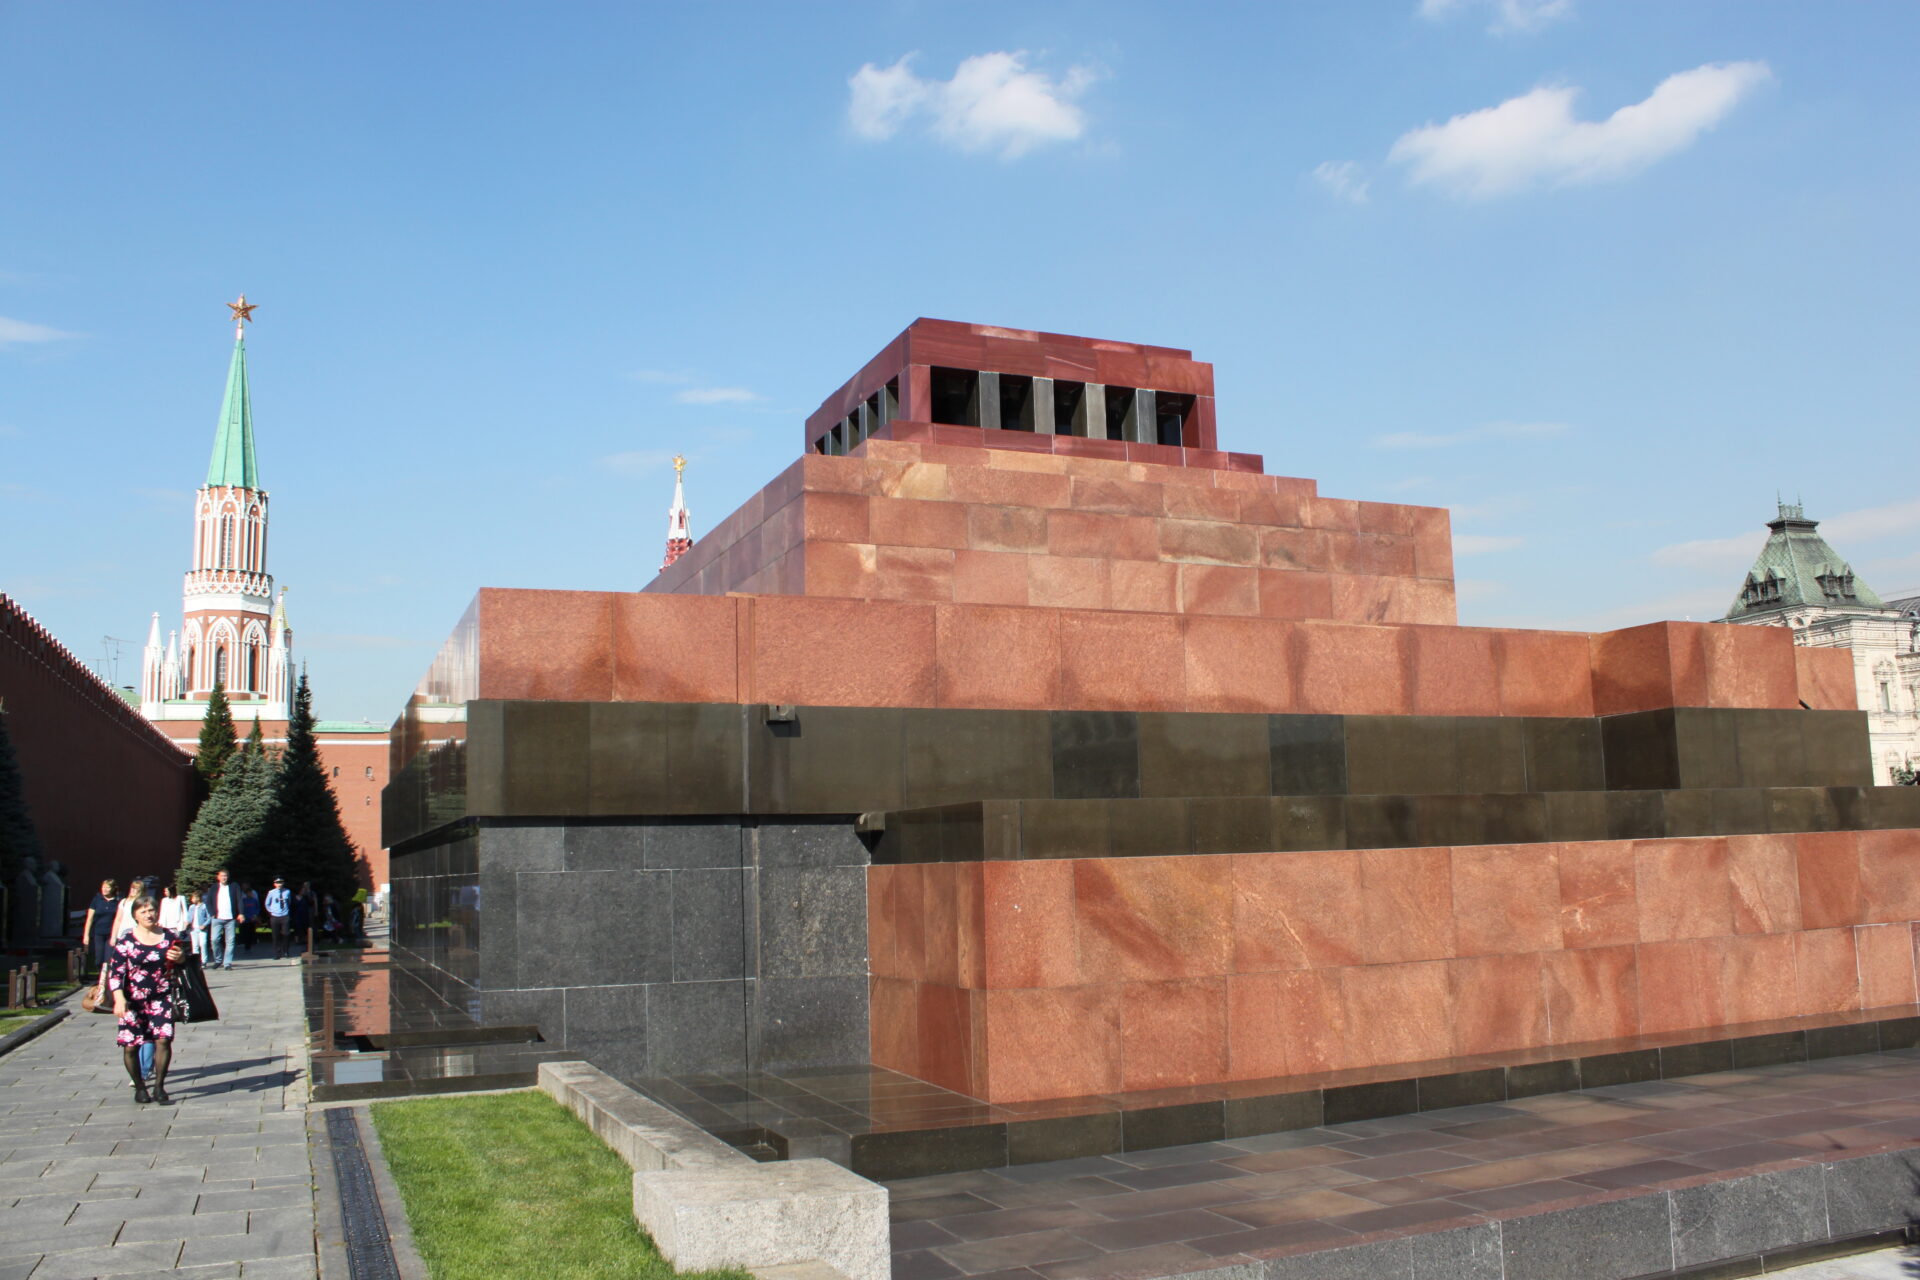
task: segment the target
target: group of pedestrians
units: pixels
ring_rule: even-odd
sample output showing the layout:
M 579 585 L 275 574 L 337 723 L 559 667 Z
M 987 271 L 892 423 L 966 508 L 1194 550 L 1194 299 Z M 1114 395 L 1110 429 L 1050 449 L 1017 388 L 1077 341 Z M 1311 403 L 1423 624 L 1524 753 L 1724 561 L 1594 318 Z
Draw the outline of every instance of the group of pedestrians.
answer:
M 309 884 L 292 891 L 278 876 L 263 898 L 247 885 L 234 883 L 224 867 L 205 890 L 190 890 L 183 898 L 155 877 L 135 879 L 122 897 L 114 880 L 104 880 L 85 914 L 81 934 L 97 972 L 96 1001 L 109 999 L 117 1022 L 116 1038 L 138 1103 L 170 1103 L 165 1084 L 172 1057 L 174 995 L 182 964 L 232 970 L 236 945 L 249 954 L 261 926 L 270 931 L 276 959 L 291 959 L 291 946 L 321 919 L 339 923 L 331 895 L 317 898 Z

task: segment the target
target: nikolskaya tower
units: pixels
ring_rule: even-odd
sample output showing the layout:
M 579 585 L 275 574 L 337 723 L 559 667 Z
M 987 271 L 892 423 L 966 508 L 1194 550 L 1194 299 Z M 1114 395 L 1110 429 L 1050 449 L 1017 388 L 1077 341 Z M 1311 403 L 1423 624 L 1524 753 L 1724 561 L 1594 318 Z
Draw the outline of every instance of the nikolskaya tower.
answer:
M 285 719 L 290 713 L 291 632 L 267 566 L 270 497 L 260 484 L 252 421 L 244 333 L 254 308 L 242 296 L 230 306 L 236 334 L 207 480 L 195 496 L 191 567 L 184 577 L 183 626 L 161 645 L 159 613 L 153 616 L 142 660 L 141 711 L 151 720 L 175 719 L 200 713 L 178 704 L 205 704 L 217 682 L 236 706 L 264 719 Z

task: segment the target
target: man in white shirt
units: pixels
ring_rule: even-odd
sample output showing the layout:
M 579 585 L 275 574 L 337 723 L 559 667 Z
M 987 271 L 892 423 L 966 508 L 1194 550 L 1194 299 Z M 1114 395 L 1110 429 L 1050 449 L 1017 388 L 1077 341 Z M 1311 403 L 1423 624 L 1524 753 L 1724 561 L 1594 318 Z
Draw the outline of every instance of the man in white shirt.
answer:
M 209 961 L 219 967 L 229 970 L 233 968 L 233 954 L 237 927 L 244 919 L 241 896 L 238 887 L 229 884 L 229 873 L 225 867 L 216 872 L 216 884 L 210 891 L 206 900 L 212 917 Z
M 284 879 L 276 877 L 262 904 L 270 922 L 274 945 L 275 959 L 285 959 L 289 958 L 290 932 L 291 894 L 286 887 Z

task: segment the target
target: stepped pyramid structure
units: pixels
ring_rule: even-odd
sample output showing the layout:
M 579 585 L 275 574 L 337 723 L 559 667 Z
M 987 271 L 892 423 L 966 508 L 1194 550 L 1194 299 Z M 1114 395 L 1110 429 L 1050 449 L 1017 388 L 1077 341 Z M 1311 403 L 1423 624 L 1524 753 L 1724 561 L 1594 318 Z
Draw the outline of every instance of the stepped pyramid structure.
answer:
M 1801 504 L 1780 502 L 1776 519 L 1768 523 L 1768 537 L 1725 618 L 1727 622 L 1791 628 L 1796 644 L 1818 649 L 1845 650 L 1851 657 L 1857 704 L 1869 711 L 1870 747 L 1876 783 L 1894 783 L 1910 778 L 1920 761 L 1920 598 L 1883 601 L 1818 532 L 1818 522 L 1806 518 Z
M 733 1139 L 891 1177 L 1183 1142 L 1633 1078 L 1719 1061 L 1760 1023 L 1809 1052 L 1847 1039 L 1809 1030 L 1913 1015 L 1920 873 L 1920 788 L 1875 787 L 1847 655 L 1798 645 L 1786 629 L 1664 622 L 1599 634 L 1457 626 L 1446 511 L 1336 496 L 1219 446 L 1211 366 L 1173 348 L 920 319 L 831 394 L 805 424 L 800 457 L 636 593 L 483 589 L 398 720 L 384 831 L 395 851 L 395 958 L 482 1022 L 525 1024 Z M 796 1109 L 799 1077 L 838 1101 Z

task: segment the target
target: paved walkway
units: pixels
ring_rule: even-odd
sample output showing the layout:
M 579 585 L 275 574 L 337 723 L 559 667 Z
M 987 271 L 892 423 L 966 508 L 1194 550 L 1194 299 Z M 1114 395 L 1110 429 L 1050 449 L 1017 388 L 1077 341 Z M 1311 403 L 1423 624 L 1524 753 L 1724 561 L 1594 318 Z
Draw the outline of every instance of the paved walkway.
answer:
M 0 1280 L 78 1280 L 83 1277 L 165 1273 L 205 1280 L 312 1280 L 316 1275 L 314 1195 L 305 1128 L 304 1030 L 298 968 L 285 962 L 240 959 L 235 970 L 208 975 L 223 1018 L 217 1023 L 181 1027 L 168 1084 L 173 1106 L 136 1106 L 113 1039 L 111 1018 L 79 1012 L 0 1060 Z

